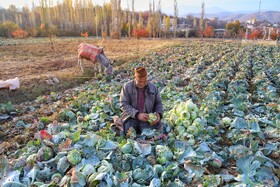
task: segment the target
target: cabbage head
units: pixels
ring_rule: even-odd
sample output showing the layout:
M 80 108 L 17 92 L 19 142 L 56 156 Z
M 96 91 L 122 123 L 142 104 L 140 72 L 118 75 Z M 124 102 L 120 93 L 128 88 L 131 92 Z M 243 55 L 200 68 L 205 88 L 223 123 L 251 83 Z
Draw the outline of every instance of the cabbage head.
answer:
M 149 113 L 148 115 L 149 117 L 148 122 L 151 123 L 156 120 L 157 120 L 157 115 L 156 115 L 153 113 Z
M 158 163 L 162 164 L 166 164 L 168 161 L 172 160 L 173 156 L 173 154 L 169 147 L 168 146 L 158 145 L 157 145 L 155 149 L 156 149 L 156 154 Z
M 75 150 L 70 151 L 67 156 L 67 160 L 73 165 L 74 165 L 78 164 L 81 160 L 81 158 L 82 160 L 81 155 L 77 149 L 73 149 Z
M 226 117 L 222 118 L 222 120 L 223 124 L 228 125 L 232 124 L 231 123 L 231 118 L 227 117 Z
M 122 153 L 126 154 L 130 154 L 132 152 L 133 148 L 133 147 L 130 142 L 127 142 L 126 144 L 121 147 L 121 149 Z

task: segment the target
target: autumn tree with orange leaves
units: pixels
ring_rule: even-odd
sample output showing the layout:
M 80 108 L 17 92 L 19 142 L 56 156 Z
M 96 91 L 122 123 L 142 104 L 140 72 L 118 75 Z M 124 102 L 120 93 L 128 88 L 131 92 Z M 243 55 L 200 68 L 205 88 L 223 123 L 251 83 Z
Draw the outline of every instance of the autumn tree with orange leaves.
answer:
M 205 29 L 204 34 L 204 36 L 206 37 L 210 37 L 209 38 L 214 36 L 214 27 L 213 26 L 209 26 Z
M 262 39 L 263 37 L 263 31 L 259 30 L 254 30 L 248 35 L 248 39 L 254 40 L 258 39 Z
M 278 33 L 275 31 L 273 31 L 270 35 L 270 39 L 275 40 L 278 38 L 280 38 L 280 33 Z

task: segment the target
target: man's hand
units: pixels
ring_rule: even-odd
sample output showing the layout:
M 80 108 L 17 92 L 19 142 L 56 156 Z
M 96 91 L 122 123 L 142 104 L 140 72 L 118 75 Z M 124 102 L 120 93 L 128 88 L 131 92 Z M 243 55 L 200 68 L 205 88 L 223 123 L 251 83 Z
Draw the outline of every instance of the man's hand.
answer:
M 151 125 L 153 125 L 157 124 L 160 120 L 160 115 L 158 113 L 154 113 L 157 117 L 157 119 L 155 121 L 151 122 Z
M 140 121 L 147 122 L 149 118 L 148 114 L 146 113 L 139 113 L 138 118 Z

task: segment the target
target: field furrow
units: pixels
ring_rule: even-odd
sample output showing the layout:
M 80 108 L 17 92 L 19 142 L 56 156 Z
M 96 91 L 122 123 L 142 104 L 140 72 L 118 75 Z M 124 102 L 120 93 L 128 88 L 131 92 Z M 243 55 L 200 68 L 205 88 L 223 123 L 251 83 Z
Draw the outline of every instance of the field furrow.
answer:
M 52 176 L 60 177 L 59 185 L 62 186 L 75 181 L 77 176 L 81 185 L 119 186 L 121 180 L 125 186 L 152 186 L 155 182 L 162 186 L 279 186 L 280 150 L 279 138 L 280 130 L 280 108 L 279 93 L 280 57 L 279 48 L 273 46 L 241 44 L 237 42 L 194 41 L 190 40 L 172 41 L 133 40 L 115 41 L 105 41 L 105 52 L 109 58 L 115 58 L 113 76 L 98 75 L 94 78 L 90 77 L 90 64 L 84 64 L 88 70 L 83 76 L 77 71 L 74 48 L 79 41 L 68 39 L 63 50 L 63 42 L 56 45 L 57 52 L 47 51 L 43 56 L 44 49 L 34 49 L 31 59 L 27 53 L 31 51 L 23 48 L 32 44 L 21 46 L 21 53 L 6 52 L 5 61 L 0 63 L 9 66 L 3 68 L 5 73 L 1 74 L 1 78 L 7 78 L 10 71 L 17 71 L 22 79 L 29 76 L 37 77 L 36 81 L 23 82 L 24 89 L 2 94 L 0 106 L 0 165 L 0 184 L 7 182 L 8 176 L 21 185 L 53 184 Z M 121 114 L 119 101 L 121 86 L 133 77 L 133 69 L 140 65 L 145 66 L 149 73 L 149 80 L 159 87 L 164 108 L 161 131 L 155 132 L 148 130 L 140 135 L 125 137 L 116 128 L 116 117 Z M 45 81 L 35 82 L 52 71 L 60 80 L 60 84 L 48 88 L 32 100 L 17 104 L 8 101 L 10 95 L 25 97 L 31 83 L 33 89 L 44 89 L 39 86 Z M 81 82 L 69 80 L 77 79 L 82 76 L 88 77 Z M 56 56 L 59 51 L 65 52 L 61 57 Z M 25 58 L 16 65 L 19 56 Z M 164 140 L 162 133 L 169 137 Z M 6 50 L 1 46 L 1 52 Z M 74 85 L 62 86 L 69 83 Z M 34 64 L 28 60 L 35 60 Z M 17 65 L 24 65 L 21 69 Z M 70 74 L 64 73 L 71 70 Z M 37 45 L 48 45 L 43 43 Z

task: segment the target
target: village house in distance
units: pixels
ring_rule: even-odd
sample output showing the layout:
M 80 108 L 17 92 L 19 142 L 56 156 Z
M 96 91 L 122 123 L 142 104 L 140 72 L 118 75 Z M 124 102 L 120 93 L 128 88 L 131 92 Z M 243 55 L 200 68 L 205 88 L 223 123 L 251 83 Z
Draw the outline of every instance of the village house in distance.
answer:
M 266 20 L 259 21 L 255 18 L 250 19 L 245 22 L 241 22 L 238 20 L 233 20 L 227 21 L 223 20 L 219 20 L 217 16 L 211 19 L 203 19 L 204 25 L 204 37 L 215 38 L 228 38 L 251 39 L 275 40 L 276 40 L 277 36 L 279 37 L 280 33 L 280 22 L 276 23 L 272 23 Z M 178 26 L 177 33 L 178 37 L 198 37 L 200 31 L 199 24 L 199 19 L 201 18 L 190 16 L 190 15 L 185 17 L 179 18 L 178 22 Z M 171 33 L 173 31 L 172 22 L 172 18 L 170 22 L 171 24 L 170 29 Z

